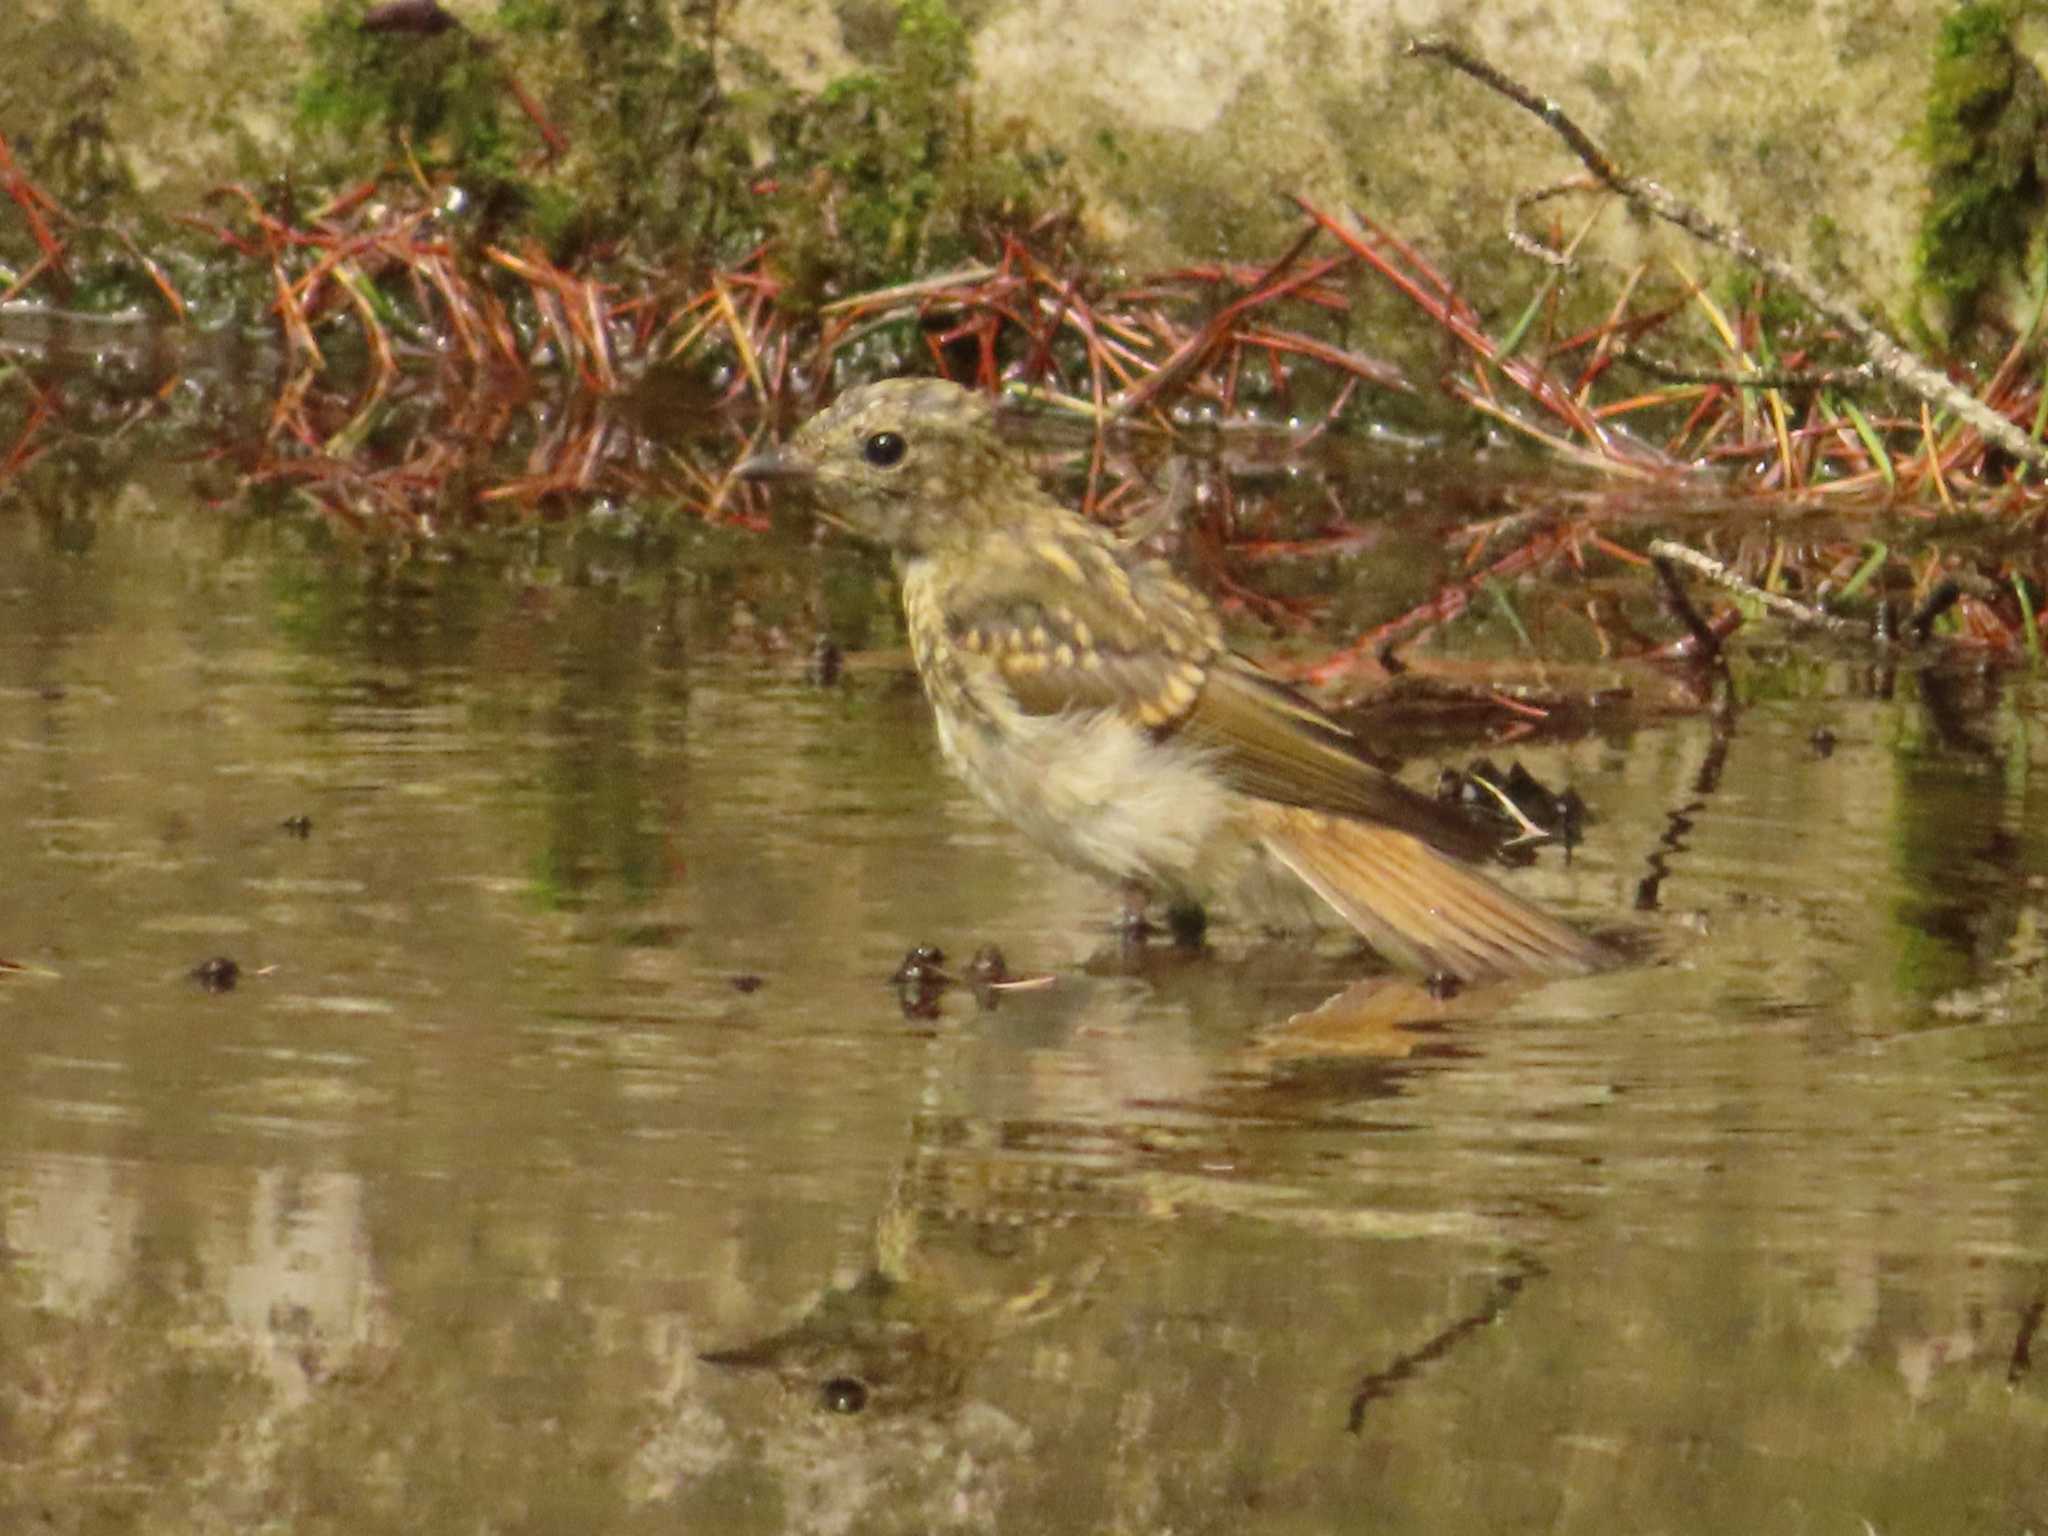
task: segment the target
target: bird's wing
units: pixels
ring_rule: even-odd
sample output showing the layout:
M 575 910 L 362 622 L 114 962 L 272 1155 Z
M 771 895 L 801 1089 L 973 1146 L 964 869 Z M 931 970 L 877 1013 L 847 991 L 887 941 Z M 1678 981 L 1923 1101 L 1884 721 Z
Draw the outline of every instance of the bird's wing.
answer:
M 1030 715 L 1114 709 L 1145 729 L 1166 732 L 1193 706 L 1221 644 L 1219 627 L 1206 604 L 1159 567 L 1127 565 L 1106 542 L 1041 528 L 1028 535 L 995 535 L 971 570 L 953 570 L 946 583 L 905 584 L 911 623 L 939 628 L 950 647 L 1001 677 L 1018 708 Z
M 1367 820 L 1409 832 L 1435 848 L 1467 858 L 1485 858 L 1497 850 L 1496 840 L 1465 817 L 1404 785 L 1370 760 L 1358 739 L 1305 698 L 1229 651 L 1207 606 L 1157 568 L 1117 566 L 1123 579 L 1035 584 L 1002 575 L 1016 566 L 990 561 L 987 578 L 966 583 L 952 592 L 943 620 L 951 644 L 991 665 L 1021 710 L 1034 715 L 1111 709 L 1162 738 L 1175 736 L 1203 747 L 1230 785 L 1259 799 Z M 1069 556 L 1084 561 L 1109 554 L 1098 546 L 1069 546 Z
M 1251 816 L 1266 849 L 1308 884 L 1386 958 L 1426 974 L 1446 973 L 1469 980 L 1530 975 L 1577 975 L 1602 970 L 1615 961 L 1613 954 L 1495 883 L 1463 860 L 1446 857 L 1409 832 L 1351 816 L 1331 816 L 1295 806 L 1258 802 Z
M 1498 851 L 1497 838 L 1456 811 L 1412 789 L 1370 760 L 1361 741 L 1311 702 L 1233 653 L 1221 652 L 1208 667 L 1203 688 L 1177 728 L 1180 735 L 1211 750 L 1223 775 L 1237 788 L 1262 800 L 1362 819 L 1411 834 L 1439 850 L 1470 859 L 1486 859 Z

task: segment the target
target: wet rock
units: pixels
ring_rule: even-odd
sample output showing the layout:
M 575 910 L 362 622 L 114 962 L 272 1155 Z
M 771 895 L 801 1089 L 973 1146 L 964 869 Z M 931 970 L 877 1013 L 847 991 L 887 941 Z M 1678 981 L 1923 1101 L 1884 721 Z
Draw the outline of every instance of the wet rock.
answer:
M 189 972 L 189 977 L 207 991 L 213 993 L 225 993 L 236 988 L 241 973 L 239 964 L 231 957 L 217 956 L 203 961 Z
M 906 1018 L 931 1019 L 938 1017 L 942 996 L 953 979 L 943 970 L 945 955 L 936 945 L 920 944 L 912 947 L 890 979 L 898 990 L 899 1003 Z
M 977 949 L 969 965 L 969 977 L 977 986 L 987 986 L 1001 983 L 1011 978 L 1005 957 L 1000 948 L 993 944 L 985 944 Z

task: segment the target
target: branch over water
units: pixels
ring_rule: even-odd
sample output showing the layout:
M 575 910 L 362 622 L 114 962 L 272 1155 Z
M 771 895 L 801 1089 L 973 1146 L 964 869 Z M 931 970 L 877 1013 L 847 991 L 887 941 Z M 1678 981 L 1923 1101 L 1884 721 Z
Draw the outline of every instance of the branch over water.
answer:
M 1949 411 L 2021 461 L 2048 472 L 2048 450 L 2011 421 L 1956 384 L 1864 316 L 1858 308 L 1782 258 L 1760 248 L 1740 229 L 1714 220 L 1654 181 L 1627 173 L 1556 101 L 1536 94 L 1483 59 L 1446 38 L 1427 36 L 1410 40 L 1403 50 L 1410 56 L 1440 58 L 1535 115 L 1560 136 L 1599 182 L 1648 212 L 1725 251 L 1801 297 L 1810 307 L 1844 329 L 1863 349 L 1870 373 L 1892 380 L 1930 404 Z

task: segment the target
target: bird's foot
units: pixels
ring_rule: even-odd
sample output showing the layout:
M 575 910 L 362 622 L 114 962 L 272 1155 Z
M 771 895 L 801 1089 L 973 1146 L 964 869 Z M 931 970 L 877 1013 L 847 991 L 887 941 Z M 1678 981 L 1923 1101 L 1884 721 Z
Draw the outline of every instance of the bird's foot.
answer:
M 1131 880 L 1123 885 L 1121 906 L 1112 928 L 1126 948 L 1142 947 L 1161 931 L 1146 915 L 1151 894 L 1143 884 Z

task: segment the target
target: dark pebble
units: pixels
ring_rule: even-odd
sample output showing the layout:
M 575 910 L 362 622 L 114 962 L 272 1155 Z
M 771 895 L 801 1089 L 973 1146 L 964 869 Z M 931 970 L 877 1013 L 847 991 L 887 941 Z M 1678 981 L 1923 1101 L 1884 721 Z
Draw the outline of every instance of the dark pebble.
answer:
M 237 962 L 230 957 L 216 956 L 201 963 L 189 973 L 191 978 L 207 991 L 215 993 L 224 993 L 234 989 L 239 979 L 240 968 Z

